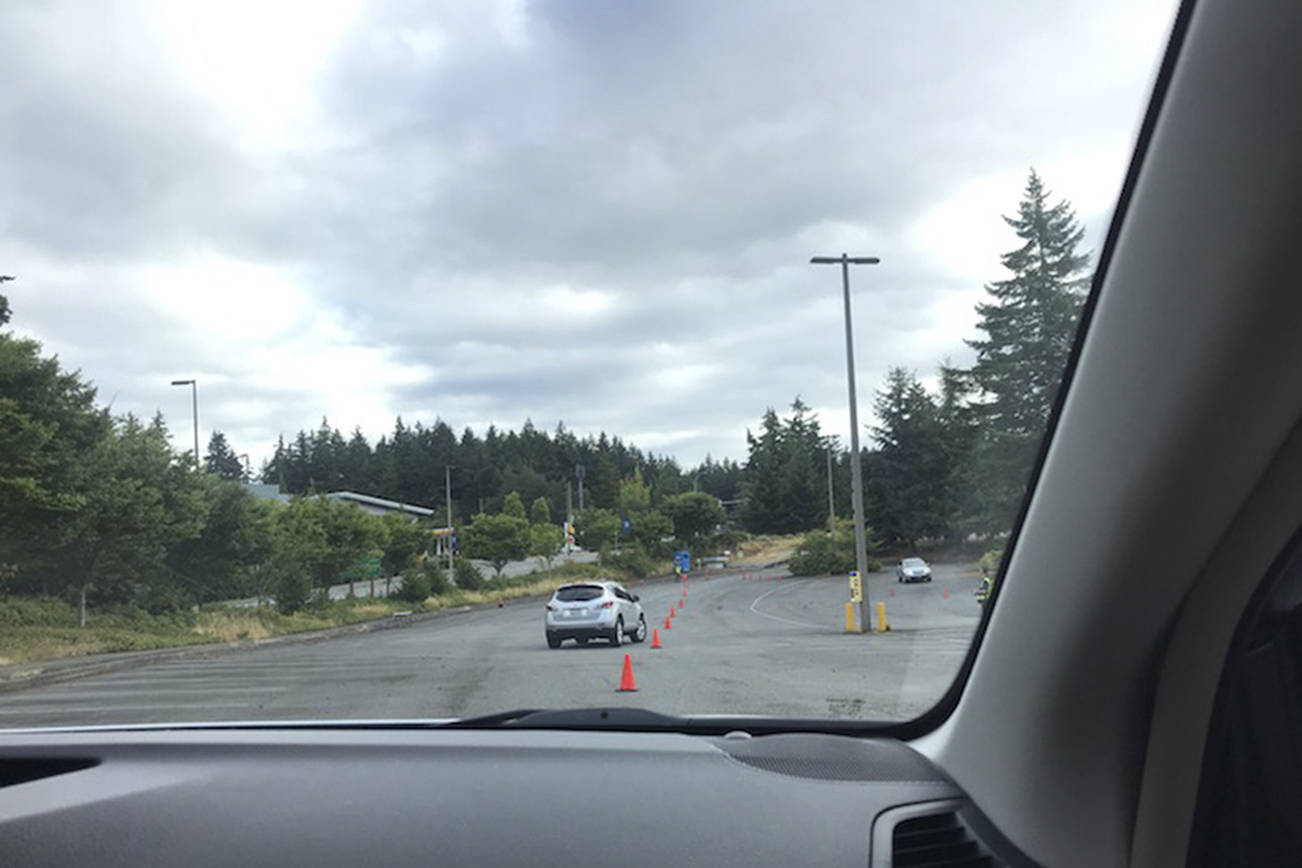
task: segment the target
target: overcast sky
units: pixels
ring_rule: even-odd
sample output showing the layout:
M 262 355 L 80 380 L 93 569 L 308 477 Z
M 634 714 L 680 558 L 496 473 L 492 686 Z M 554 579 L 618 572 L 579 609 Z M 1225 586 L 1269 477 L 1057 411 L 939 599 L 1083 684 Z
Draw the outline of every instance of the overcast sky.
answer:
M 1075 206 L 1098 251 L 1173 15 L 1171 0 L 1062 2 L 623 2 L 248 0 L 194 3 L 10 1 L 0 6 L 0 258 L 17 331 L 33 336 L 95 383 L 117 412 L 165 413 L 179 449 L 191 443 L 189 394 L 169 380 L 199 378 L 201 440 L 217 427 L 259 464 L 280 434 L 315 427 L 323 415 L 345 432 L 358 425 L 373 439 L 391 429 L 394 416 L 471 428 L 566 425 L 579 432 L 607 431 L 690 465 L 709 454 L 745 458 L 745 427 L 799 394 L 843 440 L 848 433 L 839 273 L 806 264 L 812 254 L 878 254 L 883 264 L 853 274 L 860 399 L 866 410 L 889 365 L 905 365 L 928 377 L 946 355 L 965 363 L 983 283 L 1001 277 L 998 254 L 1014 244 L 999 215 L 1013 212 L 1030 166 Z

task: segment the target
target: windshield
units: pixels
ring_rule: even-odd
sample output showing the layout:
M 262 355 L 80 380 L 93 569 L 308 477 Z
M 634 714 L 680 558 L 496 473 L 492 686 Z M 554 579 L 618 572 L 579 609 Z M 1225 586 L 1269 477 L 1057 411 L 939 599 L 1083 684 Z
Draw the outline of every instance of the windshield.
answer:
M 0 682 L 0 727 L 176 721 L 449 718 L 523 708 L 630 705 L 670 714 L 743 714 L 830 721 L 906 721 L 929 710 L 949 688 L 997 591 L 999 567 L 1046 430 L 1171 19 L 1172 2 L 1013 5 L 803 4 L 452 2 L 405 6 L 365 1 L 88 4 L 56 0 L 1 9 L 4 132 L 0 153 Z M 597 607 L 547 606 L 597 598 L 615 580 L 627 588 Z M 619 693 L 627 660 L 639 692 Z

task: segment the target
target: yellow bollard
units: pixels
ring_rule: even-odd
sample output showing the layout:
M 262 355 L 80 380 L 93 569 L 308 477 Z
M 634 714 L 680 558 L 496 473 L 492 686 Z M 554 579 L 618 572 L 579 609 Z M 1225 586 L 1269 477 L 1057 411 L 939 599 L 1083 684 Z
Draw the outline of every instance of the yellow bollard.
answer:
M 878 602 L 877 605 L 878 627 L 878 632 L 886 632 L 885 611 L 885 607 L 883 602 Z
M 847 601 L 846 606 L 846 621 L 845 632 L 855 632 L 853 603 Z

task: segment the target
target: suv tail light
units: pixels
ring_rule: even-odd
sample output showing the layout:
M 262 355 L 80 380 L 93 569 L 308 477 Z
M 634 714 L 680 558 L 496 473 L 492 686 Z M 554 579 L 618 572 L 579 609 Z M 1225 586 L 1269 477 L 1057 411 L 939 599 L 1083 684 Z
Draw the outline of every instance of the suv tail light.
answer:
M 601 603 L 600 608 L 604 609 L 611 608 L 614 604 L 614 600 L 606 600 L 605 602 Z

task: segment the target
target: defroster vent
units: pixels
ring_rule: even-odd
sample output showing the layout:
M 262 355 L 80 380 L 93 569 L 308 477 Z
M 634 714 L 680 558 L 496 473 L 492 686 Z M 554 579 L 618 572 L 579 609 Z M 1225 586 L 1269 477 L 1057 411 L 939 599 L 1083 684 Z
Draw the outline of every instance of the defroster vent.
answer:
M 993 856 L 974 835 L 955 810 L 946 812 L 916 817 L 899 821 L 895 826 L 892 835 L 892 854 L 891 865 L 895 868 L 998 868 L 1005 864 Z

